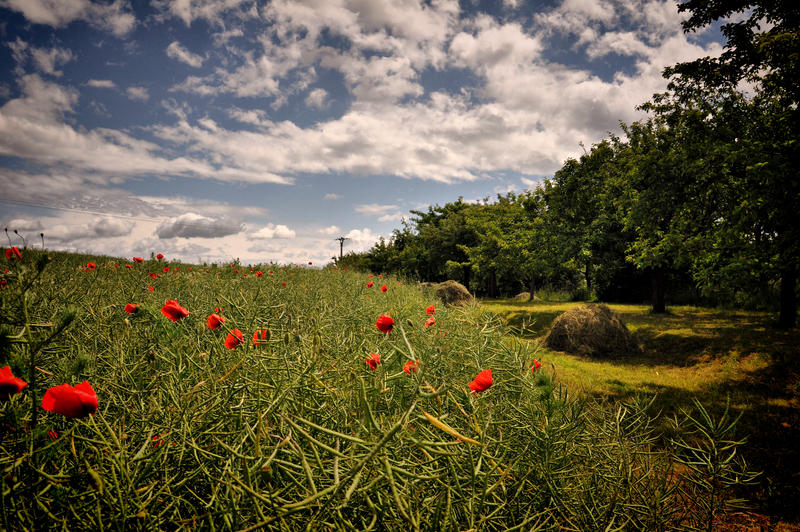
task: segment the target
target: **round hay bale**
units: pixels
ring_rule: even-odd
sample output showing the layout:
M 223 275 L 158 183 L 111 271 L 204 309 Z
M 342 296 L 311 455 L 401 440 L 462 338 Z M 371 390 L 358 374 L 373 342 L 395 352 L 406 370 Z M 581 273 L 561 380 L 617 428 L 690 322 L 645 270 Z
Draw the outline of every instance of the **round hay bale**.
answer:
M 530 292 L 523 292 L 518 294 L 512 298 L 516 301 L 521 302 L 526 302 L 531 300 L 531 296 Z
M 586 356 L 630 355 L 640 353 L 641 349 L 632 334 L 622 321 L 619 315 L 604 304 L 592 304 L 573 309 L 562 314 L 555 319 L 548 334 L 544 340 L 544 345 L 551 349 Z
M 433 287 L 437 296 L 447 305 L 464 305 L 471 304 L 473 300 L 472 296 L 466 288 L 461 284 L 452 280 L 448 280 L 441 283 L 435 284 Z

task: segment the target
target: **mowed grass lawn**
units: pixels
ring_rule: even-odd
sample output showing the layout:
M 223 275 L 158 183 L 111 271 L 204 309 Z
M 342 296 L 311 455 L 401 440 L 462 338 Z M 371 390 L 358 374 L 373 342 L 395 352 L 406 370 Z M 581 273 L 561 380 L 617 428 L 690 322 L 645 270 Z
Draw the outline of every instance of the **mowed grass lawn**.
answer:
M 482 307 L 501 316 L 507 321 L 516 337 L 538 346 L 538 358 L 555 373 L 557 379 L 572 391 L 613 400 L 641 394 L 657 395 L 652 409 L 671 415 L 691 408 L 691 399 L 696 398 L 713 411 L 720 412 L 730 398 L 731 407 L 742 414 L 739 435 L 749 438 L 745 453 L 749 462 L 764 472 L 758 493 L 749 494 L 759 500 L 762 511 L 773 514 L 778 513 L 795 522 L 800 521 L 796 503 L 800 498 L 800 333 L 774 328 L 775 316 L 765 313 L 725 310 L 683 306 L 669 307 L 666 315 L 651 314 L 649 305 L 611 304 L 643 347 L 643 353 L 611 358 L 590 358 L 549 350 L 540 343 L 559 314 L 584 304 L 580 302 L 519 302 L 511 300 L 482 300 Z

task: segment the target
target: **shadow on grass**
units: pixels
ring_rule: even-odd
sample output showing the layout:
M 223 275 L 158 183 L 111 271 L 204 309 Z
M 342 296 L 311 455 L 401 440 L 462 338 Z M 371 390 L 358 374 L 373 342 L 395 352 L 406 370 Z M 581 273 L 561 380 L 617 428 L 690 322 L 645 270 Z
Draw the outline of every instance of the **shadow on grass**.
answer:
M 752 469 L 763 472 L 759 484 L 742 495 L 757 504 L 759 511 L 771 516 L 774 524 L 778 519 L 792 523 L 800 522 L 800 508 L 796 503 L 800 498 L 800 332 L 775 329 L 773 316 L 767 314 L 674 306 L 668 314 L 651 314 L 646 307 L 639 305 L 610 305 L 622 318 L 644 349 L 642 353 L 610 358 L 585 358 L 586 366 L 572 358 L 575 369 L 592 375 L 598 386 L 594 394 L 611 401 L 630 398 L 639 394 L 656 395 L 652 413 L 664 416 L 682 415 L 681 411 L 692 407 L 692 399 L 697 399 L 712 413 L 719 417 L 729 398 L 733 409 L 742 415 L 738 428 L 738 435 L 747 437 L 748 442 L 741 452 Z M 483 306 L 500 315 L 507 321 L 512 334 L 531 340 L 543 338 L 559 314 L 582 303 L 527 303 L 496 301 Z M 677 375 L 678 384 L 665 384 L 652 381 L 647 376 L 655 367 Z M 617 376 L 609 377 L 609 371 L 591 374 L 597 363 Z M 661 429 L 668 434 L 666 423 Z

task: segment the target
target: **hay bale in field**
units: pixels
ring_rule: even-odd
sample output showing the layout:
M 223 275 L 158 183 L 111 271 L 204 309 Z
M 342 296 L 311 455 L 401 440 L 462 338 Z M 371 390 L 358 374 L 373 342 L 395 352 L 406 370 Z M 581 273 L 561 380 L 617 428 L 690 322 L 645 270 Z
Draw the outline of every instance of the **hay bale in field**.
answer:
M 466 288 L 461 284 L 453 280 L 449 280 L 435 284 L 431 287 L 434 289 L 436 296 L 440 298 L 446 305 L 464 305 L 471 304 L 473 300 L 472 296 Z
M 526 302 L 532 300 L 530 292 L 523 292 L 518 294 L 512 298 L 516 301 L 521 302 Z
M 604 304 L 592 304 L 573 309 L 562 314 L 554 320 L 550 331 L 544 339 L 544 344 L 550 349 L 588 356 L 605 355 L 630 355 L 640 353 L 641 349 L 632 334 L 622 321 L 619 315 Z

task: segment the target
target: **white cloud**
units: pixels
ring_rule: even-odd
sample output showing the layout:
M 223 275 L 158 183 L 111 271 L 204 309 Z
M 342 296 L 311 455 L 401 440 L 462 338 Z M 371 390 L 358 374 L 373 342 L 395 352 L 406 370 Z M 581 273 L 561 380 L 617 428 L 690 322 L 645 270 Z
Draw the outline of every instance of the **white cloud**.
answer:
M 232 223 L 228 220 L 212 218 L 190 212 L 170 219 L 161 223 L 156 230 L 156 235 L 161 239 L 166 239 L 179 237 L 188 238 L 218 238 L 235 234 L 243 231 L 243 225 Z
M 341 230 L 337 225 L 332 225 L 325 228 L 320 231 L 322 234 L 329 235 L 333 235 L 338 234 L 342 231 Z
M 294 230 L 289 229 L 286 225 L 280 225 L 268 224 L 268 225 L 249 235 L 251 239 L 286 239 L 295 238 L 296 234 Z
M 126 89 L 126 93 L 129 98 L 133 100 L 143 101 L 147 101 L 149 98 L 149 92 L 147 88 L 143 87 L 135 86 L 131 86 Z
M 121 37 L 127 34 L 135 27 L 136 19 L 130 12 L 127 1 L 121 0 L 114 0 L 112 3 L 86 0 L 1 0 L 0 6 L 22 13 L 31 23 L 48 25 L 57 28 L 64 27 L 76 20 L 82 20 L 95 27 Z
M 366 204 L 365 204 L 363 205 L 358 205 L 354 207 L 355 212 L 365 216 L 379 216 L 384 215 L 388 213 L 397 211 L 399 207 L 396 205 Z
M 203 19 L 213 25 L 219 24 L 224 14 L 235 10 L 241 17 L 257 17 L 256 4 L 250 0 L 204 0 L 200 1 L 178 0 L 156 0 L 153 5 L 167 14 L 181 19 L 189 27 L 194 20 Z
M 329 200 L 337 200 L 341 198 L 342 196 L 338 194 L 334 193 L 327 193 L 324 195 L 324 199 Z
M 173 41 L 166 49 L 166 53 L 168 57 L 175 59 L 193 67 L 198 68 L 202 65 L 204 58 L 198 55 L 193 53 L 187 49 L 177 41 Z
M 55 47 L 51 48 L 39 48 L 31 46 L 26 42 L 17 37 L 15 41 L 7 43 L 12 52 L 12 56 L 17 65 L 16 71 L 19 75 L 24 72 L 24 65 L 31 58 L 36 69 L 42 73 L 58 77 L 62 76 L 63 72 L 57 68 L 75 59 L 76 55 L 69 49 Z
M 89 79 L 86 83 L 86 85 L 96 88 L 113 88 L 116 86 L 114 82 L 110 80 Z
M 345 243 L 348 244 L 349 250 L 359 252 L 368 250 L 380 239 L 381 235 L 376 234 L 369 228 L 365 228 L 361 229 L 354 229 L 350 231 L 345 235 L 350 241 Z
M 532 190 L 541 187 L 543 181 L 539 180 L 535 180 L 523 177 L 519 179 L 526 189 Z
M 318 88 L 311 91 L 308 95 L 305 100 L 305 104 L 309 107 L 316 108 L 324 108 L 327 104 L 327 98 L 328 94 L 326 90 L 321 88 Z

